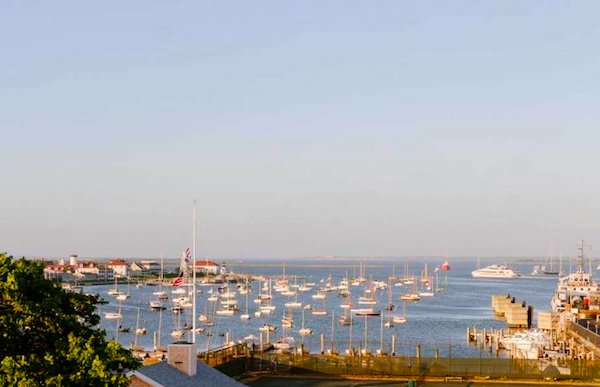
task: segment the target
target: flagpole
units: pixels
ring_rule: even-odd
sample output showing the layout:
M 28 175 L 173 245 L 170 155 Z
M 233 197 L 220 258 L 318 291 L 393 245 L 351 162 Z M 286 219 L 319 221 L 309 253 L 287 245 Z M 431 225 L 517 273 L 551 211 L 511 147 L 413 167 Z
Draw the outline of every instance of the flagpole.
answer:
M 192 343 L 196 343 L 196 291 L 195 287 L 196 283 L 196 202 L 194 199 L 193 206 L 193 231 L 192 254 L 193 258 L 192 262 L 193 274 L 193 282 L 192 287 L 193 293 L 192 304 L 193 302 L 192 309 Z

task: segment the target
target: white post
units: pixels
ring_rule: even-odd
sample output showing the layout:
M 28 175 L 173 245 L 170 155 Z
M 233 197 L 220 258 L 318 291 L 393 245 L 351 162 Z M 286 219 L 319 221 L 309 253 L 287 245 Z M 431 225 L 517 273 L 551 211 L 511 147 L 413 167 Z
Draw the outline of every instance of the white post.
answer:
M 196 343 L 196 292 L 195 288 L 196 282 L 196 202 L 194 199 L 193 206 L 193 236 L 192 253 L 193 258 L 192 260 L 193 280 L 192 289 L 193 293 L 192 304 L 193 302 L 192 311 L 192 343 Z

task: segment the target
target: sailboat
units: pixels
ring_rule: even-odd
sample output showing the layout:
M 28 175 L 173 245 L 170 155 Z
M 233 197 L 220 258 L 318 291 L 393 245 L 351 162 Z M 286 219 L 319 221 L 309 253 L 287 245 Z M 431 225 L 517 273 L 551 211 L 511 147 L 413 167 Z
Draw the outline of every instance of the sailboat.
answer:
M 410 275 L 408 268 L 408 263 L 405 263 L 405 268 L 403 277 L 400 280 L 400 282 L 404 285 L 410 285 L 414 284 L 415 280 L 414 276 Z
M 389 279 L 388 282 L 388 302 L 384 309 L 387 311 L 392 311 L 395 309 L 395 305 L 393 304 L 392 297 L 392 292 L 391 279 Z
M 406 304 L 404 301 L 403 306 L 403 316 L 397 315 L 392 316 L 392 322 L 395 323 L 402 324 L 406 322 Z
M 368 350 L 368 343 L 367 338 L 368 340 L 368 333 L 367 335 L 368 329 L 367 317 L 365 314 L 364 325 L 364 347 L 365 348 L 361 349 L 361 354 L 364 355 L 369 355 L 370 353 Z
M 262 294 L 260 296 L 262 300 L 267 302 L 267 305 L 262 305 L 258 308 L 262 315 L 263 314 L 270 314 L 275 311 L 276 307 L 276 306 L 272 304 L 272 285 L 270 276 L 266 285 L 266 291 L 268 293 Z M 264 287 L 263 286 L 263 291 L 265 291 Z
M 155 352 L 160 352 L 165 353 L 166 349 L 165 348 L 161 346 L 162 324 L 162 310 L 160 310 L 159 313 L 159 320 L 158 331 L 154 331 L 153 338 L 153 348 Z
M 159 287 L 160 287 L 158 291 L 153 292 L 153 295 L 157 297 L 157 300 L 164 301 L 168 299 L 168 295 L 167 292 L 162 289 L 164 278 L 164 273 L 163 275 L 164 270 L 163 265 L 164 257 L 161 253 L 161 271 L 159 277 Z
M 553 258 L 554 257 L 550 257 L 549 260 L 549 265 L 546 264 L 541 266 L 541 270 L 544 274 L 549 275 L 557 275 L 561 274 L 559 269 L 554 267 Z
M 249 320 L 250 318 L 248 303 L 248 295 L 249 291 L 247 291 L 245 293 L 245 313 L 240 315 L 240 319 L 243 320 Z M 247 283 L 246 285 L 246 290 L 247 290 Z
M 419 281 L 423 284 L 428 284 L 430 283 L 430 279 L 428 269 L 428 265 L 426 262 L 424 265 L 424 268 L 421 274 L 421 277 Z
M 105 314 L 105 318 L 108 319 L 120 319 L 122 318 L 121 309 L 121 302 L 119 302 L 117 311 L 115 312 L 106 312 Z
M 416 282 L 412 282 L 413 288 L 412 292 L 408 292 L 400 296 L 400 299 L 404 301 L 420 301 L 421 297 L 417 291 L 416 290 Z
M 178 305 L 173 305 L 172 310 L 174 314 L 174 328 L 170 334 L 173 339 L 181 339 L 184 335 L 184 330 L 182 329 L 181 322 L 181 314 L 183 311 L 183 307 L 182 307 Z M 175 316 L 177 316 L 176 320 Z
M 342 325 L 348 325 L 350 326 L 349 331 L 349 345 L 347 351 L 346 349 L 346 354 L 352 356 L 354 356 L 355 352 L 353 346 L 353 323 L 352 316 L 350 313 L 350 317 L 348 323 L 342 323 Z M 341 323 L 341 318 L 340 321 Z
M 298 299 L 298 294 L 299 293 L 295 292 L 295 301 L 287 302 L 284 305 L 285 307 L 290 308 L 301 308 L 302 306 L 302 302 L 299 302 Z
M 140 310 L 138 307 L 136 323 L 136 328 L 135 332 L 136 336 L 141 335 L 146 335 L 147 333 L 147 329 L 139 326 Z
M 325 308 L 326 298 L 324 297 L 320 300 L 322 300 L 322 306 L 317 308 L 316 307 L 312 309 L 312 315 L 323 316 L 327 314 L 326 306 Z
M 395 306 L 392 302 L 392 295 L 391 286 L 388 286 L 388 305 L 386 305 L 386 311 L 388 311 L 388 322 L 387 320 L 384 327 L 389 328 L 393 327 L 393 323 L 392 316 L 391 317 L 392 312 L 395 308 Z M 391 283 L 391 278 L 390 280 L 390 285 Z M 382 314 L 382 318 L 383 320 L 383 316 Z
M 438 273 L 436 273 L 435 282 L 435 291 L 439 293 L 442 292 L 446 291 L 448 283 L 448 278 L 446 274 L 445 276 L 445 282 L 443 285 L 439 283 Z
M 429 281 L 422 284 L 424 288 L 417 294 L 421 297 L 432 297 L 436 294 L 433 291 L 434 288 L 435 290 L 435 284 L 433 284 Z
M 214 313 L 216 306 L 216 302 L 218 298 L 213 300 L 209 296 L 204 303 L 204 314 L 200 314 L 199 318 L 198 319 L 202 324 L 208 326 L 212 326 L 213 324 L 213 318 L 211 318 L 211 316 L 214 317 Z M 210 317 L 208 307 L 209 307 L 209 302 L 211 302 L 211 315 Z
M 347 326 L 352 325 L 352 316 L 349 312 L 348 314 L 348 309 L 345 309 L 344 315 L 340 316 L 340 317 L 339 321 L 342 326 Z
M 395 273 L 395 263 L 393 263 L 392 268 L 392 275 L 387 278 L 391 281 L 392 280 L 397 280 L 397 277 Z
M 289 310 L 288 314 L 286 316 L 285 309 L 283 311 L 283 316 L 281 320 L 283 329 L 284 328 L 292 328 L 293 326 L 293 312 L 291 308 L 287 309 Z
M 127 293 L 120 292 L 116 295 L 116 299 L 122 301 L 129 299 L 130 295 L 129 296 L 130 282 L 129 276 L 127 279 Z
M 332 311 L 331 329 L 331 333 L 330 348 L 327 352 L 329 356 L 330 355 L 335 356 L 339 354 L 335 349 L 334 345 L 335 329 L 335 311 Z
M 280 352 L 286 352 L 290 350 L 294 347 L 295 339 L 291 336 L 286 336 L 286 328 L 292 328 L 293 324 L 293 316 L 285 316 L 285 308 L 282 320 L 282 334 L 280 338 L 274 345 L 275 349 L 276 349 Z M 291 308 L 289 312 L 292 312 Z
M 259 327 L 259 331 L 262 332 L 272 332 L 276 331 L 277 327 L 269 324 L 263 324 L 263 326 Z
M 116 274 L 114 277 L 115 283 L 115 287 L 108 290 L 107 293 L 109 295 L 114 296 L 118 296 L 122 294 L 124 294 L 118 290 L 118 277 Z
M 367 305 L 375 305 L 377 304 L 377 300 L 375 298 L 375 292 L 372 277 L 368 288 L 366 289 L 365 290 L 363 295 L 359 297 L 358 304 Z
M 149 306 L 151 310 L 156 311 L 165 310 L 166 308 L 165 302 L 162 300 L 156 299 L 158 300 L 154 300 L 150 301 L 150 305 Z
M 305 328 L 304 324 L 305 320 L 305 318 L 304 314 L 305 310 L 303 308 L 302 311 L 302 325 L 300 331 L 299 329 L 299 334 L 303 336 L 310 335 L 313 333 L 313 330 L 309 328 Z

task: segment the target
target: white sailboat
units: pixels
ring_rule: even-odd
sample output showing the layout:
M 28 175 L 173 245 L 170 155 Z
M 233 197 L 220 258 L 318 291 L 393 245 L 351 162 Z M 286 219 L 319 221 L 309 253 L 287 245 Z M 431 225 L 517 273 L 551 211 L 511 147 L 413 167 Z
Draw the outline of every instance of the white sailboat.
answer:
M 130 281 L 128 277 L 127 282 L 127 293 L 120 292 L 116 295 L 116 299 L 120 301 L 123 301 L 129 299 L 130 295 L 129 296 L 130 285 Z
M 118 296 L 125 293 L 119 291 L 118 288 L 118 277 L 116 274 L 114 277 L 115 282 L 115 286 L 107 291 L 107 294 L 111 296 Z
M 392 321 L 393 323 L 402 324 L 406 322 L 407 321 L 406 316 L 406 302 L 403 302 L 403 314 L 402 316 L 398 315 L 393 315 L 392 317 Z
M 300 335 L 304 336 L 309 335 L 313 334 L 313 330 L 309 328 L 305 328 L 305 324 L 304 326 L 305 320 L 304 309 L 302 309 L 302 325 L 300 330 L 299 331 Z
M 248 294 L 249 293 L 248 290 L 245 294 L 245 313 L 240 315 L 240 319 L 243 320 L 248 320 L 251 318 L 249 313 Z
M 135 332 L 136 336 L 142 335 L 146 335 L 147 333 L 147 329 L 139 326 L 140 311 L 139 307 L 137 311 L 136 328 Z M 134 343 L 134 347 L 136 346 Z M 137 341 L 137 338 L 136 339 Z
M 119 302 L 117 311 L 113 312 L 106 312 L 104 315 L 106 319 L 120 319 L 122 318 L 121 307 L 121 302 Z
M 165 255 L 161 254 L 161 269 L 159 277 L 159 290 L 154 292 L 153 291 L 153 295 L 157 297 L 157 300 L 164 301 L 168 299 L 168 295 L 166 291 L 163 290 L 164 272 L 163 262 L 164 260 L 164 256 Z

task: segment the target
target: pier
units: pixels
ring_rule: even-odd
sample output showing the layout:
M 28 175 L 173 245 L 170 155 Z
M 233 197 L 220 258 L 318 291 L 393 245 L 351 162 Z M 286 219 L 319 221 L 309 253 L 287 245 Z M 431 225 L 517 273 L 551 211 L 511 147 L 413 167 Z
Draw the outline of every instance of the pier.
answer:
M 492 295 L 492 308 L 495 315 L 506 320 L 507 327 L 512 328 L 531 328 L 533 320 L 533 306 L 526 306 L 526 302 L 517 302 L 516 298 L 511 296 L 509 293 L 505 295 Z
M 506 295 L 492 295 L 491 302 L 493 313 L 500 318 L 505 318 L 507 329 L 491 329 L 472 327 L 467 328 L 466 336 L 467 342 L 478 345 L 480 349 L 499 356 L 500 351 L 506 350 L 513 359 L 533 359 L 588 360 L 600 359 L 600 332 L 597 314 L 594 319 L 581 319 L 569 311 L 559 312 L 539 311 L 537 317 L 537 330 L 531 334 L 542 335 L 546 339 L 538 344 L 537 352 L 531 350 L 531 344 L 525 351 L 523 347 L 527 345 L 527 341 L 522 345 L 518 342 L 503 339 L 517 336 L 521 332 L 523 337 L 527 338 L 528 330 L 533 326 L 532 322 L 533 308 L 527 307 L 525 302 L 517 302 L 516 298 L 506 293 Z M 580 317 L 590 317 L 585 314 Z

